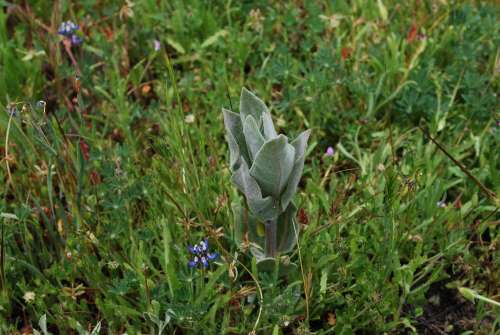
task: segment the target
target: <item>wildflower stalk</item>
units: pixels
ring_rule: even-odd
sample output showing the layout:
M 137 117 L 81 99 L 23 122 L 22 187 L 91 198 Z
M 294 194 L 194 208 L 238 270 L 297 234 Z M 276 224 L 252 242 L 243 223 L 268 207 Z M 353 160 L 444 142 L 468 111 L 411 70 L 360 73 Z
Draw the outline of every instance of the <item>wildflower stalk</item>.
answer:
M 71 49 L 71 45 L 72 45 L 70 40 L 65 39 L 63 42 L 64 48 L 71 61 L 71 62 L 75 69 L 77 75 L 81 75 L 81 71 L 78 63 L 75 58 Z
M 11 185 L 12 181 L 12 177 L 10 168 L 9 163 L 9 155 L 8 151 L 9 147 L 9 138 L 12 121 L 14 115 L 11 113 L 9 117 L 6 133 L 5 138 L 5 160 L 8 178 L 7 180 L 7 184 Z
M 4 223 L 3 221 L 1 226 L 0 247 L 0 291 L 4 292 L 5 290 L 6 292 L 5 273 L 5 257 L 4 236 Z

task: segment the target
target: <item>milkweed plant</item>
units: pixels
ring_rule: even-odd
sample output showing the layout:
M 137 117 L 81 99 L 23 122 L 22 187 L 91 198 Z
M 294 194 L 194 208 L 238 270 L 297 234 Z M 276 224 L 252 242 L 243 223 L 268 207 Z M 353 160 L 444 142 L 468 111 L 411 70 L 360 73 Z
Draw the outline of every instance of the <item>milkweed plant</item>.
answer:
M 224 121 L 230 154 L 230 169 L 232 174 L 231 181 L 246 199 L 245 203 L 233 203 L 232 207 L 235 220 L 235 237 L 238 243 L 250 242 L 250 250 L 256 258 L 258 263 L 270 260 L 274 262 L 280 254 L 289 252 L 294 248 L 297 239 L 298 229 L 295 218 L 296 208 L 292 200 L 296 192 L 302 175 L 308 139 L 310 135 L 310 130 L 306 130 L 291 141 L 284 134 L 277 134 L 269 111 L 264 102 L 244 87 L 240 96 L 239 114 L 223 108 Z

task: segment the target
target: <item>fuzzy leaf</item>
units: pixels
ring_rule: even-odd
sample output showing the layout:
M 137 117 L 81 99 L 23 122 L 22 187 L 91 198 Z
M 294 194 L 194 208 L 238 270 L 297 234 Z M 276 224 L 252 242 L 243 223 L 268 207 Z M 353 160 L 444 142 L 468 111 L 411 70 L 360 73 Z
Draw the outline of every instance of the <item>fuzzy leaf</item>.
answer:
M 252 166 L 250 170 L 250 175 L 256 179 L 265 195 L 272 195 L 274 199 L 278 199 L 285 186 L 292 171 L 294 163 L 295 151 L 294 147 L 288 143 L 287 138 L 283 135 L 279 135 L 279 136 L 264 143 L 255 158 Z
M 239 156 L 242 156 L 247 162 L 250 162 L 249 157 L 247 150 L 243 132 L 241 120 L 239 115 L 229 110 L 223 108 L 224 122 L 227 134 L 231 134 L 233 139 L 228 135 L 228 139 L 230 150 L 230 162 L 231 170 L 233 171 L 237 169 L 239 165 Z
M 273 273 L 275 270 L 277 260 L 278 262 L 278 276 L 280 277 L 289 276 L 297 271 L 297 266 L 293 263 L 288 262 L 284 262 L 284 258 L 277 258 L 279 259 L 271 258 L 267 258 L 262 254 L 258 254 L 259 251 L 255 252 L 257 251 L 251 249 L 252 253 L 256 258 L 257 262 L 257 268 L 259 272 L 264 272 Z
M 265 253 L 263 247 L 265 243 L 265 239 L 259 235 L 257 228 L 259 224 L 262 224 L 254 215 L 239 204 L 233 203 L 232 206 L 236 224 L 235 231 L 235 237 L 238 244 L 242 242 L 246 233 L 249 241 L 253 244 L 251 249 L 253 253 L 259 261 L 265 258 Z M 299 234 L 299 228 L 295 220 L 296 208 L 292 202 L 283 214 L 282 212 L 278 218 L 277 235 L 277 251 L 280 253 L 286 253 L 291 251 L 297 242 L 297 237 L 295 233 Z
M 268 220 L 273 220 L 277 218 L 280 213 L 280 210 L 278 204 L 271 196 L 268 196 L 264 198 L 247 198 L 247 202 L 249 207 L 251 211 L 260 221 L 264 222 Z
M 254 178 L 249 174 L 248 165 L 243 160 L 240 166 L 233 174 L 232 177 L 232 181 L 239 190 L 244 194 L 246 198 L 261 198 L 262 196 L 261 190 L 258 184 Z
M 260 132 L 256 120 L 250 115 L 246 117 L 243 127 L 243 131 L 248 151 L 250 155 L 251 160 L 253 161 L 257 153 L 264 143 L 266 141 Z
M 258 227 L 260 223 L 257 219 L 249 210 L 238 203 L 232 203 L 232 207 L 235 223 L 234 236 L 237 244 L 240 245 L 244 242 L 245 238 L 245 234 L 248 238 L 249 242 L 259 245 L 264 245 L 264 239 L 258 232 Z
M 269 139 L 277 137 L 277 133 L 276 133 L 272 119 L 270 113 L 263 113 L 262 115 L 263 125 L 263 129 L 264 135 L 266 139 Z
M 238 170 L 233 173 L 232 181 L 245 196 L 250 210 L 258 219 L 262 221 L 271 220 L 277 218 L 279 214 L 279 207 L 273 198 L 269 196 L 263 198 L 259 185 L 255 179 L 250 174 L 246 162 L 242 160 L 241 164 Z
M 295 194 L 302 175 L 304 165 L 305 157 L 305 153 L 307 146 L 307 142 L 310 135 L 310 129 L 303 132 L 294 140 L 291 143 L 295 150 L 295 155 L 294 160 L 293 169 L 288 180 L 286 188 L 281 197 L 281 204 L 282 208 L 287 208 L 292 199 Z
M 239 147 L 234 137 L 231 132 L 227 132 L 226 137 L 227 135 L 227 140 L 229 145 L 230 155 L 230 169 L 233 171 L 239 167 L 241 158 L 240 153 Z
M 299 228 L 295 220 L 296 208 L 294 204 L 291 202 L 284 212 L 278 217 L 277 236 L 278 241 L 277 246 L 278 252 L 282 253 L 286 253 L 292 250 L 295 245 L 297 241 L 297 237 L 299 233 Z
M 267 108 L 263 101 L 256 96 L 250 91 L 243 87 L 241 92 L 240 101 L 240 111 L 241 121 L 244 122 L 248 115 L 252 115 L 259 125 L 260 126 L 262 114 L 269 113 Z

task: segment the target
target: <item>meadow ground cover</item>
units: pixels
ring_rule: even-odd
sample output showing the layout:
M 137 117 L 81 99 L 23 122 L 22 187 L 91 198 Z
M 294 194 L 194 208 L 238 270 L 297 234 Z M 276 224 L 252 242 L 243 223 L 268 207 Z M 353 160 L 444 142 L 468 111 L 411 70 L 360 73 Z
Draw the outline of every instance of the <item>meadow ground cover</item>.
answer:
M 0 334 L 497 334 L 500 330 L 500 217 L 498 212 L 500 187 L 499 123 L 500 27 L 498 22 L 499 6 L 487 1 L 277 1 L 53 1 L 0 1 L 0 180 Z M 265 102 L 277 131 L 293 138 L 310 128 L 303 174 L 293 201 L 297 209 L 297 243 L 275 267 L 260 269 L 247 237 L 235 229 L 234 204 L 246 204 L 231 180 L 231 168 L 222 107 L 238 113 L 241 87 L 247 87 Z

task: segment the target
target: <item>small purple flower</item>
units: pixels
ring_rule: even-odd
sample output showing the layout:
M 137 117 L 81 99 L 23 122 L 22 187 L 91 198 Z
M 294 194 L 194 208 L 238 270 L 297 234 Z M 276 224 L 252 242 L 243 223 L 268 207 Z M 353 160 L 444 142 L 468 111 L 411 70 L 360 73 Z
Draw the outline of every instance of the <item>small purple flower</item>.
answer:
M 74 34 L 71 37 L 71 44 L 76 46 L 81 44 L 83 41 L 78 35 Z
M 153 42 L 153 47 L 154 51 L 159 51 L 161 47 L 161 44 L 159 40 L 155 39 Z
M 195 256 L 190 262 L 189 260 L 188 265 L 191 269 L 201 264 L 205 268 L 209 266 L 209 261 L 215 260 L 218 256 L 217 252 L 210 253 L 209 250 L 208 240 L 205 239 L 196 244 L 193 246 L 188 246 L 188 251 Z
M 79 29 L 79 25 L 74 23 L 71 21 L 65 21 L 67 22 L 62 22 L 58 30 L 58 34 L 59 34 L 65 37 L 71 37 L 74 33 L 76 31 Z
M 441 201 L 438 201 L 436 205 L 437 205 L 437 207 L 441 208 L 445 208 L 446 206 L 446 202 L 443 200 L 439 200 Z
M 325 156 L 330 157 L 332 157 L 335 153 L 335 149 L 333 147 L 329 146 L 326 151 L 325 154 Z
M 77 24 L 70 21 L 64 21 L 66 22 L 62 22 L 58 30 L 58 34 L 62 36 L 66 39 L 71 41 L 71 45 L 76 46 L 80 45 L 83 41 L 77 34 L 77 32 L 80 28 L 81 27 Z

